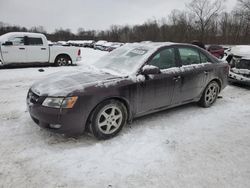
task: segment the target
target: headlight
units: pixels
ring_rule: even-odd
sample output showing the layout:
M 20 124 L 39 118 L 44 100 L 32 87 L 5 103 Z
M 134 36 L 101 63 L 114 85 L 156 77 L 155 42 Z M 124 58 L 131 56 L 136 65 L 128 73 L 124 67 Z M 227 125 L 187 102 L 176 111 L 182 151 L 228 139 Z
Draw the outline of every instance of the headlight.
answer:
M 69 97 L 63 98 L 47 97 L 44 101 L 42 105 L 47 107 L 56 108 L 73 108 L 73 107 L 76 102 L 78 98 L 79 97 Z

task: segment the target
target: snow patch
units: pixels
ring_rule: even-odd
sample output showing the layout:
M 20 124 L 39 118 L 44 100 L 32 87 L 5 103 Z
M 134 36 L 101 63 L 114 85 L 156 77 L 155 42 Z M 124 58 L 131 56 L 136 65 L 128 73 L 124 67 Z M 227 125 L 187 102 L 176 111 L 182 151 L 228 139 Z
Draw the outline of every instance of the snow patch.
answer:
M 1 95 L 0 110 L 0 187 L 69 187 L 80 188 L 119 187 L 123 188 L 132 187 L 150 188 L 155 187 L 174 187 L 178 188 L 189 187 L 249 187 L 250 183 L 249 173 L 250 165 L 250 125 L 249 109 L 250 93 L 247 88 L 229 86 L 222 92 L 223 98 L 219 100 L 210 108 L 201 108 L 194 104 L 187 105 L 173 109 L 143 117 L 134 121 L 131 127 L 124 127 L 120 135 L 108 141 L 99 141 L 86 135 L 76 139 L 69 139 L 57 134 L 51 133 L 39 128 L 30 118 L 28 113 L 25 113 L 26 105 L 25 99 L 30 85 L 34 81 L 44 78 L 49 74 L 63 70 L 69 71 L 75 71 L 101 57 L 105 53 L 98 51 L 83 49 L 84 61 L 75 67 L 46 67 L 44 73 L 37 72 L 37 68 L 11 69 L 0 70 L 0 91 Z M 173 68 L 168 71 L 178 71 Z M 20 87 L 14 87 L 17 82 Z

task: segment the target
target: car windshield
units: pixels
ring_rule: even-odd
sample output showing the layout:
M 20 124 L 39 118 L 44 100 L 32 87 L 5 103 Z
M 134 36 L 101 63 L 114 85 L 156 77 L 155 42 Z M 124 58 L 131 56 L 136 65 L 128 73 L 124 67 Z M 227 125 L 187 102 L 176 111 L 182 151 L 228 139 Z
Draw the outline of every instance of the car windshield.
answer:
M 114 73 L 119 74 L 128 75 L 137 71 L 140 67 L 152 53 L 154 51 L 154 47 L 132 44 L 128 44 L 121 47 L 104 56 L 92 65 L 95 67 L 109 73 Z

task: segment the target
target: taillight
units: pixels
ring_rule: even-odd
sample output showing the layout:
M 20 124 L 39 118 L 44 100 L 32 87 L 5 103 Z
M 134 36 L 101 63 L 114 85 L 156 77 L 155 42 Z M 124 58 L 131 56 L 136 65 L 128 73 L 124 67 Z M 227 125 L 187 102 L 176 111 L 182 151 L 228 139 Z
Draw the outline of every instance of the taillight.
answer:
M 81 50 L 79 48 L 77 55 L 80 56 L 81 54 Z

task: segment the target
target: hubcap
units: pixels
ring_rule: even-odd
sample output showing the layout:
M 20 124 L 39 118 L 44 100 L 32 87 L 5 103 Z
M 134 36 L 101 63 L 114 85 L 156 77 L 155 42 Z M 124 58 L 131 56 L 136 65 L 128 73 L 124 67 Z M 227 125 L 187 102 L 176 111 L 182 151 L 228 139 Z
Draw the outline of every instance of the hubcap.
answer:
M 213 83 L 214 84 L 210 84 L 206 91 L 205 96 L 205 100 L 206 104 L 210 105 L 211 104 L 216 100 L 218 93 L 219 89 L 217 84 Z
M 66 59 L 64 58 L 59 58 L 58 61 L 58 65 L 63 66 L 67 65 L 68 63 Z
M 97 122 L 99 130 L 103 133 L 106 134 L 111 134 L 115 132 L 120 127 L 122 123 L 123 117 L 121 110 L 117 107 L 113 105 L 111 106 L 105 107 L 99 114 L 98 118 L 98 122 Z

